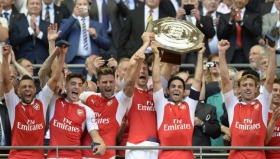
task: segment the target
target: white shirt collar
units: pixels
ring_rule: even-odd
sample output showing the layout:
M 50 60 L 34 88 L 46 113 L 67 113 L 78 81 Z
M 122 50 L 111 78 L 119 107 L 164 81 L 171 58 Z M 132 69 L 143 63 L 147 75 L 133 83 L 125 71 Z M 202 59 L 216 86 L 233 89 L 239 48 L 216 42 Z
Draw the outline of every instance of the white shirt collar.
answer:
M 246 10 L 245 7 L 241 9 L 240 8 L 241 14 L 244 14 Z
M 9 17 L 11 15 L 12 11 L 12 9 L 8 10 L 9 11 L 2 10 L 2 14 L 6 12 L 7 13 L 9 13 Z
M 144 11 L 148 13 L 150 13 L 151 8 L 149 8 L 146 4 L 145 7 Z M 158 13 L 159 9 L 158 7 L 151 10 L 153 10 L 153 13 Z
M 47 6 L 51 7 L 50 8 L 50 9 L 54 9 L 54 3 L 52 3 L 48 5 L 47 5 L 43 2 L 43 10 L 45 10 Z
M 71 102 L 66 98 L 65 97 L 65 101 L 71 104 L 76 104 L 81 105 L 81 101 L 80 100 L 75 102 Z
M 83 18 L 87 21 L 89 20 L 89 16 L 83 17 L 77 16 L 79 17 L 77 17 L 80 22 Z

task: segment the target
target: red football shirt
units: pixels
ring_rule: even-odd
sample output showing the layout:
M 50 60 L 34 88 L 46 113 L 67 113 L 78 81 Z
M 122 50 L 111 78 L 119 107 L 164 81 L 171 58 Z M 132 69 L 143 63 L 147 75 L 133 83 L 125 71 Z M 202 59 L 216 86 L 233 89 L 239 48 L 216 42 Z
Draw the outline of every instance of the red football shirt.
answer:
M 132 98 L 127 97 L 122 90 L 109 99 L 107 98 L 102 97 L 101 94 L 92 92 L 85 92 L 80 95 L 80 100 L 85 101 L 88 106 L 94 111 L 96 123 L 98 124 L 99 129 L 99 133 L 106 145 L 107 146 L 115 146 L 116 144 L 116 136 L 120 127 L 122 120 L 128 106 L 131 105 Z M 83 157 L 99 158 L 103 158 L 105 159 L 110 158 L 116 155 L 116 151 L 114 150 L 106 150 L 105 154 L 102 157 L 98 156 L 94 156 L 91 150 L 83 150 L 82 153 Z M 88 133 L 84 133 L 83 136 L 82 141 L 82 145 L 87 146 L 92 142 Z
M 231 146 L 264 146 L 266 135 L 266 131 L 268 115 L 268 109 L 270 105 L 271 101 L 271 95 L 264 87 L 263 93 L 258 96 L 252 103 L 248 104 L 240 102 L 234 96 L 233 90 L 229 92 L 224 95 L 225 103 L 228 113 L 229 122 L 230 126 L 231 140 Z M 230 152 L 229 159 L 240 159 L 247 158 L 260 159 L 264 159 L 265 155 L 264 151 L 236 150 L 231 150 Z
M 152 89 L 148 90 L 142 90 L 138 88 L 134 88 L 134 95 L 131 107 L 128 107 L 128 120 L 130 124 L 129 128 L 129 132 L 128 141 L 130 143 L 137 144 L 147 140 L 149 136 L 154 138 L 158 138 L 157 130 L 156 115 L 153 99 L 152 93 L 153 91 Z
M 192 137 L 194 126 L 194 117 L 196 106 L 198 101 L 192 99 L 188 97 L 183 100 L 180 104 L 176 105 L 173 103 L 168 101 L 164 96 L 163 88 L 158 91 L 159 92 L 155 92 L 153 96 L 157 115 L 157 125 L 160 142 L 160 146 L 192 146 Z M 172 158 L 185 159 L 194 158 L 192 150 L 169 150 L 171 151 L 166 150 L 162 150 L 159 155 L 159 159 L 168 159 Z
M 43 146 L 44 142 L 45 124 L 45 116 L 48 105 L 53 94 L 52 90 L 46 85 L 39 94 L 35 96 L 34 101 L 30 104 L 26 104 L 22 102 L 20 98 L 14 93 L 14 89 L 11 89 L 9 93 L 5 94 L 5 99 L 9 114 L 11 124 L 12 134 L 12 146 Z M 9 157 L 11 159 L 19 158 L 24 159 L 36 158 L 37 159 L 44 159 L 44 155 L 43 150 L 11 150 Z
M 280 120 L 278 120 L 275 125 L 273 136 L 269 142 L 267 146 L 280 146 Z M 266 159 L 280 159 L 280 150 L 267 150 L 266 152 L 265 150 Z M 271 120 L 272 116 L 272 115 L 272 111 L 268 113 L 268 124 L 270 120 Z
M 95 121 L 94 112 L 88 107 L 80 102 L 69 103 L 67 99 L 52 97 L 54 98 L 50 104 L 50 146 L 81 146 L 81 137 L 86 125 L 88 132 L 94 130 L 98 130 L 98 127 Z M 69 158 L 78 159 L 82 158 L 81 150 L 58 150 L 58 158 Z M 56 150 L 49 150 L 48 154 L 48 158 L 56 158 Z

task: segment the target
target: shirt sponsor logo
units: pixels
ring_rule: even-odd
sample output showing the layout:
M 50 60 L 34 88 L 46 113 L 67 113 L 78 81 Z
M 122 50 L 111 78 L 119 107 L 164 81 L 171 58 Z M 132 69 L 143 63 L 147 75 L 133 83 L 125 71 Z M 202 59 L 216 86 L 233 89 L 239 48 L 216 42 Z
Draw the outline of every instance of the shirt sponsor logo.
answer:
M 80 109 L 77 109 L 77 114 L 78 116 L 82 116 L 84 114 L 84 110 Z
M 95 122 L 98 124 L 109 124 L 110 122 L 110 118 L 106 118 L 100 117 L 103 115 L 101 113 L 95 112 Z
M 53 126 L 67 131 L 72 132 L 78 132 L 80 131 L 79 128 L 72 125 L 71 126 L 72 122 L 72 121 L 66 118 L 65 119 L 64 117 L 63 122 L 59 122 L 58 120 L 54 119 Z
M 40 106 L 37 102 L 33 107 L 34 110 L 40 110 Z
M 182 119 L 173 119 L 173 124 L 164 124 L 164 131 L 168 131 L 181 130 L 186 130 L 191 129 L 191 125 L 187 123 L 183 123 Z
M 17 122 L 17 128 L 21 130 L 29 131 L 33 131 L 40 130 L 44 128 L 43 123 L 35 124 L 35 120 L 30 120 L 28 119 L 26 123 L 27 124 L 20 123 L 22 122 Z
M 251 119 L 245 119 L 244 118 L 243 123 L 240 123 L 238 120 L 235 124 L 235 128 L 242 130 L 256 130 L 261 128 L 261 124 L 259 123 L 253 123 L 253 120 Z
M 138 111 L 139 110 L 146 111 L 155 111 L 154 104 L 152 101 L 147 101 L 147 103 L 145 105 L 141 104 L 137 104 Z

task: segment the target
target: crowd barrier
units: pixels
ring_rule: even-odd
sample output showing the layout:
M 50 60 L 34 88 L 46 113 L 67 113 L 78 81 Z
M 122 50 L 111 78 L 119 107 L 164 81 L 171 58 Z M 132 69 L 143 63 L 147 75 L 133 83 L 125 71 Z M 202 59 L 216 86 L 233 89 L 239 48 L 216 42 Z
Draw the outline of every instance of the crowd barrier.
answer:
M 148 150 L 152 149 L 165 150 L 199 150 L 200 153 L 196 153 L 195 156 L 197 158 L 203 159 L 203 157 L 227 157 L 229 153 L 203 153 L 204 150 L 280 150 L 280 147 L 270 147 L 248 146 L 107 146 L 108 151 L 109 150 L 122 150 L 126 149 L 135 150 Z M 36 149 L 45 149 L 43 150 L 50 149 L 55 149 L 56 151 L 57 156 L 58 154 L 58 150 L 68 150 L 87 149 L 91 149 L 91 147 L 89 146 L 0 146 L 0 150 L 6 150 L 15 149 L 19 150 Z M 9 155 L 7 154 L 0 154 L 0 157 L 6 157 Z

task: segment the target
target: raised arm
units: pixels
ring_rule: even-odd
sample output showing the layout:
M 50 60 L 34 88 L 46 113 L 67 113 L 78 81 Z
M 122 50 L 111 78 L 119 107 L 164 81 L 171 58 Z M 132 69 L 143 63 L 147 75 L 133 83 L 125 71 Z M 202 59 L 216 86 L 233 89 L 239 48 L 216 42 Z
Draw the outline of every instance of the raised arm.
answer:
M 144 32 L 142 36 L 143 44 L 133 56 L 130 60 L 130 66 L 129 66 L 125 76 L 126 77 L 124 86 L 123 91 L 127 97 L 132 97 L 132 96 L 134 92 L 135 83 L 139 75 L 143 61 L 145 60 L 145 51 L 149 45 L 150 41 L 150 37 L 152 37 L 155 35 L 152 33 Z
M 154 93 L 159 91 L 162 87 L 161 79 L 160 74 L 160 61 L 159 50 L 156 48 L 160 46 L 157 42 L 152 42 L 151 45 L 153 52 L 155 56 L 155 57 L 152 69 L 152 75 L 153 87 L 153 91 Z
M 274 80 L 276 69 L 276 65 L 277 65 L 276 61 L 276 57 L 275 52 L 276 54 L 276 49 L 277 45 L 275 43 L 275 46 L 273 48 L 269 46 L 268 41 L 266 41 L 266 48 L 268 49 L 269 57 L 269 62 L 266 74 L 266 80 L 264 84 L 265 89 L 270 93 L 272 92 L 272 88 L 273 86 Z
M 230 47 L 230 43 L 226 40 L 222 40 L 218 43 L 219 57 L 219 64 L 221 80 L 222 88 L 222 93 L 225 94 L 232 90 L 233 88 L 232 84 L 231 84 L 229 75 L 228 68 L 226 60 L 226 50 Z
M 55 42 L 57 38 L 58 38 L 60 33 L 61 33 L 61 31 L 57 31 L 58 27 L 56 22 L 55 24 L 51 24 L 48 28 L 48 35 L 47 35 L 49 46 L 49 54 L 50 56 L 55 48 Z
M 53 74 L 52 74 L 50 79 L 48 80 L 47 84 L 53 92 L 55 89 L 56 85 L 60 78 L 62 72 L 63 66 L 65 59 L 65 58 L 68 48 L 63 46 L 61 47 L 56 47 L 54 51 L 58 51 L 60 54 L 58 60 L 57 60 L 55 68 Z
M 197 47 L 197 48 L 201 48 L 197 53 L 197 62 L 195 72 L 194 81 L 192 85 L 192 86 L 195 90 L 200 92 L 202 85 L 203 69 L 203 55 L 206 49 L 204 45 L 204 43 L 200 43 Z
M 32 77 L 28 71 L 19 64 L 18 63 L 15 58 L 15 56 L 13 50 L 11 50 L 11 59 L 12 65 L 13 63 L 19 73 L 23 75 L 27 75 L 31 77 Z
M 13 86 L 11 80 L 10 81 L 9 69 L 2 69 L 2 70 L 1 74 L 2 72 L 3 84 L 3 89 L 4 93 L 7 93 L 11 91 L 9 90 L 11 90 Z M 3 57 L 2 62 L 2 68 L 9 68 L 8 59 L 9 54 L 11 54 L 12 47 L 7 45 L 2 47 L 2 53 Z

